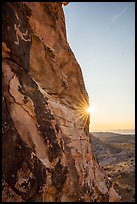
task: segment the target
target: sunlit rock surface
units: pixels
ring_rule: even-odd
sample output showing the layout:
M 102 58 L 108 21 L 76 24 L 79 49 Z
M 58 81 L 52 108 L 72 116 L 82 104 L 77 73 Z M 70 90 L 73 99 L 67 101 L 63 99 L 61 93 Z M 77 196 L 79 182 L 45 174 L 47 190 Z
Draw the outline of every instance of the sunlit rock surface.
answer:
M 91 201 L 91 202 L 114 201 L 118 198 L 105 174 L 100 168 L 92 152 L 88 132 L 89 116 L 84 113 L 85 109 L 88 105 L 88 96 L 85 87 L 80 67 L 67 41 L 66 35 L 65 22 L 62 4 L 67 5 L 68 2 L 10 2 L 3 2 L 2 9 L 2 54 L 3 58 L 2 67 L 2 86 L 2 131 L 3 135 L 2 142 L 2 154 L 3 190 L 2 201 L 48 201 Z

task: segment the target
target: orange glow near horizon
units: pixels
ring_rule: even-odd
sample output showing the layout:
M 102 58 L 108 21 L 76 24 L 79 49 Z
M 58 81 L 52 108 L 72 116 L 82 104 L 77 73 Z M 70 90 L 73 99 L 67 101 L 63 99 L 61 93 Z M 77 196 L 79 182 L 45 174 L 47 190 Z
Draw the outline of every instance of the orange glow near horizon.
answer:
M 130 123 L 125 123 L 127 122 L 123 123 L 122 122 L 116 123 L 108 123 L 110 122 L 106 123 L 108 122 L 104 123 L 92 123 L 92 120 L 89 121 L 91 121 L 89 127 L 89 131 L 104 131 L 115 130 L 120 129 L 118 130 L 130 129 L 128 130 L 133 129 L 135 129 L 135 125 L 134 124 L 129 122 Z
M 86 99 L 83 97 L 80 98 L 79 101 L 76 107 L 76 115 L 78 119 L 83 121 L 85 125 L 90 118 L 89 130 L 90 132 L 99 131 L 103 131 L 120 130 L 124 129 L 122 130 L 130 129 L 128 130 L 135 129 L 135 125 L 133 123 L 129 122 L 126 121 L 126 116 L 124 121 L 123 119 L 122 121 L 123 115 L 117 117 L 116 113 L 112 115 L 105 111 L 106 110 L 102 110 L 99 108 L 98 107 L 95 111 L 94 105 L 92 100 L 92 107 L 90 102 L 88 103 Z
M 93 99 L 92 101 L 92 106 L 95 107 L 96 107 L 93 114 L 90 114 L 90 121 L 89 130 L 90 132 L 95 131 L 103 131 L 120 130 L 134 130 L 135 128 L 135 124 L 133 120 L 132 119 L 132 114 L 130 111 L 128 115 L 124 110 L 123 108 L 123 112 L 120 106 L 117 106 L 117 108 L 115 111 L 114 105 L 112 109 L 112 104 L 108 103 L 107 108 L 106 110 L 102 101 L 102 106 L 96 103 L 95 105 Z M 120 112 L 121 110 L 122 114 Z

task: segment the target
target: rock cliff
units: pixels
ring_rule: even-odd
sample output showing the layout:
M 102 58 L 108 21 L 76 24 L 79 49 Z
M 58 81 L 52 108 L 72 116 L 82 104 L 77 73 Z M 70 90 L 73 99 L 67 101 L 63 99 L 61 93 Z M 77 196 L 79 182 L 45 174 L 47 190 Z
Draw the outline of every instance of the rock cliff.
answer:
M 48 201 L 72 201 L 76 202 L 81 201 L 99 201 L 115 201 L 118 197 L 111 184 L 100 168 L 92 152 L 88 132 L 89 120 L 89 116 L 86 112 L 86 107 L 88 107 L 88 95 L 86 91 L 80 67 L 67 41 L 66 35 L 65 22 L 62 4 L 67 5 L 67 2 L 3 2 L 2 7 L 2 134 L 2 147 L 3 197 L 3 201 Z

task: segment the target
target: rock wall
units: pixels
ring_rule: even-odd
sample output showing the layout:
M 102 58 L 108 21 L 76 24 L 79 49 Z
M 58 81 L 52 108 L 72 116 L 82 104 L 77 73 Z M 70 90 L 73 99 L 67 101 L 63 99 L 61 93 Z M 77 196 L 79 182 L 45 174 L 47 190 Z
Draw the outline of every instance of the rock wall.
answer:
M 88 134 L 89 116 L 86 112 L 86 108 L 88 105 L 88 95 L 86 91 L 80 67 L 67 41 L 66 35 L 65 22 L 62 6 L 62 3 L 67 6 L 67 2 L 3 2 L 2 7 L 2 134 L 2 161 L 3 183 L 3 201 L 62 201 L 72 201 L 76 202 L 81 201 L 105 201 L 112 201 L 118 198 L 118 197 L 111 184 L 102 171 L 93 155 Z

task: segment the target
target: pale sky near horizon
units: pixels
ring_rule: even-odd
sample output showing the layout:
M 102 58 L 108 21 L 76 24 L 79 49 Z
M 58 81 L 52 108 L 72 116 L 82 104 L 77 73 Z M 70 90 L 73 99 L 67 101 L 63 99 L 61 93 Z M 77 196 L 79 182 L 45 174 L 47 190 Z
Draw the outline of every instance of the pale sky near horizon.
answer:
M 63 7 L 66 22 L 67 34 L 67 38 L 71 48 L 74 53 L 77 60 L 81 67 L 87 92 L 89 96 L 91 107 L 93 107 L 94 111 L 91 115 L 90 131 L 99 131 L 119 129 L 135 129 L 135 2 L 70 2 L 67 6 Z

